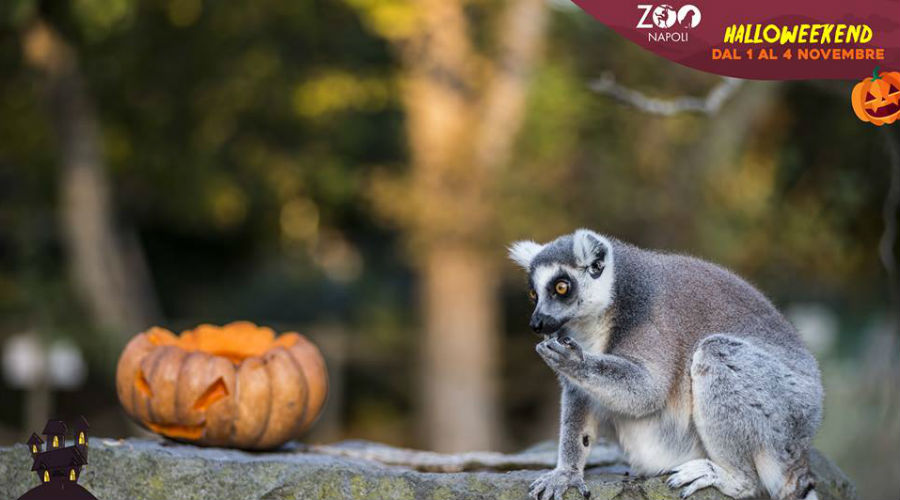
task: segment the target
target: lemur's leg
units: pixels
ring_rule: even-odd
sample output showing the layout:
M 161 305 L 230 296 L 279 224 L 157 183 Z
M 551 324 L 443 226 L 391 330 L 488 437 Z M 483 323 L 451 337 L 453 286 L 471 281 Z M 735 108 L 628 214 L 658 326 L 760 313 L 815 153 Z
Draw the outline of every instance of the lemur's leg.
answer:
M 583 479 L 583 472 L 590 449 L 596 438 L 597 423 L 590 399 L 578 388 L 562 380 L 561 412 L 558 459 L 556 468 L 540 477 L 532 483 L 529 489 L 529 495 L 536 500 L 553 499 L 561 499 L 570 487 L 577 488 L 585 498 L 590 498 L 590 493 Z
M 808 468 L 808 449 L 819 418 L 820 408 L 817 395 L 822 393 L 817 381 L 793 372 L 772 354 L 743 339 L 726 335 L 713 335 L 702 340 L 693 354 L 691 370 L 694 422 L 709 459 L 690 461 L 677 468 L 668 483 L 673 487 L 685 486 L 682 495 L 686 496 L 701 488 L 712 486 L 732 497 L 743 498 L 757 495 L 760 484 L 775 499 L 815 498 L 814 484 Z
M 595 354 L 583 352 L 575 342 L 562 343 L 554 337 L 543 341 L 537 345 L 536 350 L 552 369 L 593 398 L 609 411 L 635 417 L 644 416 L 660 409 L 665 405 L 669 384 L 667 379 L 661 375 L 662 370 L 656 370 L 632 360 L 609 354 Z

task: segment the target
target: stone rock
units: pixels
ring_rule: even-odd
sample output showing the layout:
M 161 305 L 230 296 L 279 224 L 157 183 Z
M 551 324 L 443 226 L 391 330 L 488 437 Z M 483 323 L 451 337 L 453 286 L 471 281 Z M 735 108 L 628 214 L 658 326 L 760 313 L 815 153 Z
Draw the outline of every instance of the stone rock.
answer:
M 97 438 L 90 440 L 90 461 L 78 482 L 101 500 L 150 499 L 182 500 L 195 499 L 366 499 L 389 500 L 420 499 L 527 499 L 527 487 L 554 459 L 553 446 L 544 444 L 519 454 L 470 454 L 462 459 L 458 456 L 414 452 L 363 442 L 350 442 L 324 446 L 291 445 L 276 452 L 257 453 L 138 439 L 117 440 Z M 595 500 L 679 499 L 678 492 L 667 488 L 664 477 L 642 478 L 631 477 L 614 446 L 598 443 L 585 477 Z M 0 498 L 14 500 L 39 483 L 36 474 L 30 471 L 32 460 L 25 444 L 0 449 Z M 820 499 L 847 500 L 856 498 L 855 490 L 846 477 L 826 458 L 814 451 L 811 457 L 812 468 L 818 480 L 817 491 Z M 726 498 L 711 488 L 696 493 L 692 498 L 709 500 Z M 570 489 L 565 499 L 580 500 L 579 493 Z M 429 470 L 454 470 L 458 472 L 426 472 Z

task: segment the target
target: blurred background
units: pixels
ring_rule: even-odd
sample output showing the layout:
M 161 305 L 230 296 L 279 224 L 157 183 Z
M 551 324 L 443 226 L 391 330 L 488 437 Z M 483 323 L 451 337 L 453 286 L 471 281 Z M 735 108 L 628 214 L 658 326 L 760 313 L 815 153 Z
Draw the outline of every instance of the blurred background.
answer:
M 70 419 L 83 413 L 101 435 L 122 436 L 138 433 L 117 405 L 113 377 L 117 357 L 128 338 L 154 324 L 180 331 L 202 322 L 223 323 L 238 319 L 306 333 L 320 345 L 329 363 L 333 387 L 325 413 L 308 438 L 311 442 L 361 438 L 435 450 L 516 449 L 557 435 L 558 390 L 553 376 L 534 353 L 524 275 L 505 259 L 505 246 L 516 238 L 544 241 L 583 226 L 644 246 L 693 254 L 729 266 L 764 290 L 794 321 L 821 362 L 827 394 L 824 424 L 815 444 L 855 480 L 864 498 L 896 498 L 900 485 L 900 352 L 897 292 L 897 221 L 900 198 L 900 136 L 896 125 L 879 128 L 858 121 L 848 102 L 852 82 L 764 82 L 725 80 L 668 62 L 631 45 L 565 0 L 305 0 L 70 0 L 4 0 L 0 8 L 0 446 L 23 440 L 51 414 Z

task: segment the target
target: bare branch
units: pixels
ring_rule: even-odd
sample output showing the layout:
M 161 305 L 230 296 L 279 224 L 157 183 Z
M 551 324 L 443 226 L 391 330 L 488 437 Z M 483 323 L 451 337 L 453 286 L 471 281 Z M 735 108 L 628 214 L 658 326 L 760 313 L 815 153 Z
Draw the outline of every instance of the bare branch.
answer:
M 468 452 L 456 454 L 449 454 L 400 448 L 363 441 L 361 442 L 346 442 L 333 445 L 312 445 L 301 449 L 314 453 L 373 461 L 388 465 L 408 467 L 422 472 L 441 472 L 445 473 L 481 470 L 510 470 L 551 468 L 556 464 L 557 454 L 555 448 L 535 449 L 513 454 L 506 454 L 495 452 Z M 599 440 L 588 457 L 587 467 L 606 466 L 622 463 L 622 457 L 617 447 Z
M 611 73 L 605 73 L 601 78 L 590 83 L 590 88 L 596 92 L 607 95 L 647 113 L 668 116 L 684 113 L 696 113 L 710 115 L 715 114 L 722 106 L 740 87 L 744 83 L 741 79 L 726 77 L 704 97 L 683 96 L 670 99 L 662 99 L 650 97 L 643 93 L 619 84 Z

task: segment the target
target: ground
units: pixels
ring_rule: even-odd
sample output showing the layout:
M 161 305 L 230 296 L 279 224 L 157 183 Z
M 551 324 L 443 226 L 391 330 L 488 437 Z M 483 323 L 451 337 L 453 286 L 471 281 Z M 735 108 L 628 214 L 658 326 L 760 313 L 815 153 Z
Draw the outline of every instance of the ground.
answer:
M 246 499 L 364 499 L 402 500 L 407 499 L 527 499 L 528 484 L 556 459 L 552 443 L 546 443 L 517 454 L 483 454 L 446 455 L 413 452 L 366 442 L 348 442 L 325 446 L 290 445 L 276 452 L 254 453 L 139 439 L 122 440 L 95 438 L 90 441 L 89 464 L 78 482 L 101 500 L 138 499 L 160 499 L 177 500 L 223 498 Z M 664 477 L 638 478 L 630 476 L 615 447 L 599 443 L 591 457 L 586 477 L 594 500 L 678 500 L 678 493 L 665 485 Z M 30 468 L 32 460 L 25 444 L 0 449 L 0 498 L 16 499 L 38 483 Z M 812 452 L 812 465 L 819 482 L 817 489 L 820 499 L 847 500 L 856 498 L 853 486 L 833 464 L 817 452 Z M 709 500 L 726 498 L 711 489 L 698 491 L 692 498 Z M 567 493 L 566 499 L 581 499 L 573 489 Z

